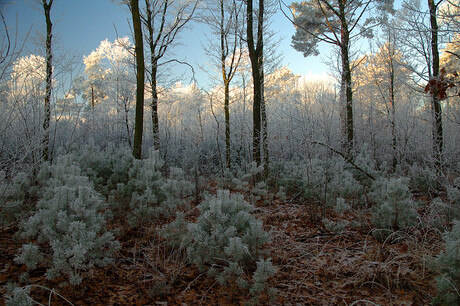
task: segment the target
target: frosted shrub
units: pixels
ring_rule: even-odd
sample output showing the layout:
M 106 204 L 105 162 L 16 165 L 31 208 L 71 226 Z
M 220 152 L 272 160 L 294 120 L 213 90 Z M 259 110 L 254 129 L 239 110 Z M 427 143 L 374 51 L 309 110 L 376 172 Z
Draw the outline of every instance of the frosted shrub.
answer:
M 5 305 L 8 306 L 25 306 L 37 304 L 39 304 L 30 297 L 30 287 L 20 287 L 16 285 L 12 284 L 7 284 L 7 293 L 5 296 Z
M 242 192 L 250 192 L 251 196 L 251 199 L 253 203 L 260 200 L 265 200 L 266 203 L 270 202 L 274 195 L 269 192 L 269 186 L 263 181 L 257 182 L 256 177 L 262 175 L 263 169 L 263 165 L 257 166 L 255 162 L 252 162 L 250 167 L 247 173 L 239 173 L 237 177 L 232 177 L 230 181 L 229 172 L 224 179 L 228 182 L 232 183 L 226 185 L 232 187 L 236 190 Z
M 434 262 L 435 268 L 440 274 L 436 279 L 437 283 L 438 293 L 434 301 L 434 304 L 450 305 L 460 305 L 460 220 L 455 220 L 452 230 L 444 235 L 445 247 L 445 251 L 438 255 Z
M 449 210 L 448 217 L 449 215 L 449 220 L 458 219 L 460 218 L 460 184 L 459 184 L 454 181 L 454 185 L 448 185 L 446 188 L 447 195 L 447 199 L 449 204 Z M 457 177 L 457 181 L 459 180 Z
M 87 177 L 81 175 L 79 167 L 73 164 L 69 157 L 57 161 L 50 169 L 51 176 L 44 191 L 44 196 L 37 204 L 37 212 L 21 224 L 22 232 L 20 236 L 34 242 L 23 245 L 20 254 L 14 259 L 17 263 L 26 265 L 32 269 L 43 263 L 48 267 L 46 274 L 49 280 L 63 275 L 69 277 L 70 283 L 74 285 L 81 283 L 82 279 L 81 272 L 96 266 L 105 266 L 113 262 L 113 255 L 120 247 L 118 242 L 110 232 L 106 231 L 103 210 L 104 206 L 101 197 L 93 188 Z
M 334 221 L 327 218 L 323 218 L 322 221 L 322 222 L 326 229 L 330 232 L 336 233 L 340 233 L 344 231 L 345 229 L 350 223 L 349 221 L 345 220 Z
M 417 214 L 415 204 L 411 198 L 411 193 L 407 185 L 408 180 L 404 178 L 397 178 L 385 179 L 383 178 L 375 181 L 372 187 L 373 191 L 368 195 L 377 205 L 374 209 L 373 214 L 373 222 L 376 227 L 380 229 L 386 229 L 394 231 L 415 225 L 417 218 Z
M 436 198 L 432 200 L 427 212 L 429 215 L 429 221 L 431 226 L 441 229 L 446 227 L 452 220 L 460 218 L 460 190 L 456 186 L 454 181 L 454 185 L 447 185 L 446 187 L 447 201 L 444 201 L 440 198 Z
M 31 209 L 30 205 L 28 206 L 26 202 L 27 192 L 31 189 L 30 182 L 30 178 L 25 173 L 21 172 L 17 173 L 11 180 L 7 180 L 5 173 L 6 172 L 0 171 L 0 225 L 6 225 L 14 221 L 19 219 L 27 213 Z
M 274 289 L 269 287 L 267 283 L 268 279 L 276 274 L 276 270 L 271 261 L 271 259 L 266 260 L 260 259 L 257 263 L 257 268 L 253 275 L 253 283 L 250 288 L 251 294 L 256 297 L 263 292 L 266 292 L 273 297 L 274 293 Z M 257 299 L 255 302 L 257 303 Z
M 415 163 L 409 167 L 408 174 L 409 179 L 410 177 L 410 186 L 412 190 L 428 191 L 431 189 L 436 188 L 437 184 L 436 174 L 435 171 L 430 169 L 426 167 L 424 168 Z
M 334 209 L 335 212 L 341 215 L 342 215 L 349 210 L 350 210 L 351 207 L 350 206 L 346 201 L 345 199 L 341 198 L 337 198 L 336 201 L 336 203 L 333 209 Z
M 279 186 L 278 192 L 275 195 L 275 197 L 282 201 L 286 200 L 287 198 L 286 192 L 285 191 L 285 187 L 283 186 Z
M 250 214 L 255 207 L 245 201 L 241 194 L 232 194 L 227 190 L 219 190 L 215 197 L 209 197 L 198 206 L 200 215 L 195 223 L 176 222 L 166 226 L 163 232 L 164 237 L 169 238 L 174 237 L 173 242 L 177 243 L 178 234 L 182 235 L 181 246 L 186 249 L 189 260 L 198 266 L 201 271 L 207 270 L 209 275 L 215 277 L 223 285 L 234 279 L 239 286 L 249 288 L 249 284 L 242 278 L 245 269 L 251 268 L 255 263 L 255 259 L 262 258 L 264 254 L 263 245 L 269 241 L 269 235 L 262 228 L 262 223 Z M 257 282 L 261 283 L 271 276 L 273 268 L 270 261 L 263 261 L 257 275 Z
M 258 168 L 255 162 L 252 162 L 247 172 L 239 171 L 239 173 L 235 176 L 237 177 L 232 177 L 230 186 L 231 186 L 237 190 L 243 192 L 247 192 L 251 190 L 251 188 L 255 188 L 254 183 L 255 185 L 256 178 L 259 174 L 260 176 L 263 171 L 263 167 L 261 164 Z
M 279 187 L 283 187 L 283 191 L 290 194 L 293 193 L 297 193 L 299 189 L 305 185 L 305 180 L 306 166 L 304 162 L 298 161 L 288 161 L 284 162 L 280 162 L 273 167 L 276 168 L 271 170 L 271 174 L 274 175 L 275 185 Z
M 329 232 L 338 233 L 343 232 L 345 229 L 350 223 L 348 220 L 344 220 L 334 221 L 327 218 L 322 218 L 322 222 L 325 227 Z M 341 198 L 337 198 L 335 206 L 333 208 L 336 213 L 343 217 L 344 213 L 348 211 L 351 208 L 349 204 L 346 203 L 345 199 Z
M 428 218 L 429 222 L 429 226 L 440 229 L 445 228 L 446 224 L 452 219 L 450 217 L 451 209 L 449 204 L 444 202 L 441 198 L 434 198 L 431 202 L 427 209 Z
M 387 171 L 387 167 L 386 163 L 382 163 L 381 168 L 380 166 L 380 171 L 378 171 L 375 159 L 370 154 L 365 143 L 362 153 L 361 151 L 354 159 L 354 163 L 358 166 L 368 174 L 375 176 L 373 177 L 380 176 L 384 176 L 383 174 Z M 364 173 L 364 172 L 357 169 L 351 166 L 350 170 L 353 174 L 354 178 L 358 180 L 362 186 L 363 185 L 368 186 L 372 184 L 371 178 Z
M 345 169 L 345 161 L 342 159 L 334 159 L 326 161 L 312 159 L 308 163 L 305 179 L 305 196 L 308 198 L 313 198 L 321 201 L 325 201 L 328 204 L 333 205 L 337 197 L 351 198 L 359 196 L 363 189 L 359 182 L 354 178 L 352 173 Z
M 129 172 L 129 181 L 125 184 L 118 184 L 117 190 L 114 194 L 119 197 L 124 198 L 130 202 L 130 207 L 131 211 L 128 217 L 130 222 L 133 226 L 137 226 L 143 222 L 160 215 L 169 215 L 175 211 L 177 207 L 186 203 L 193 192 L 193 184 L 184 179 L 185 174 L 180 168 L 172 168 L 170 172 L 170 178 L 164 179 L 160 171 L 161 168 L 164 164 L 157 151 L 151 150 L 149 153 L 149 158 L 142 160 L 135 160 Z
M 126 184 L 128 180 L 127 174 L 132 166 L 134 159 L 129 149 L 127 148 L 117 148 L 112 144 L 110 144 L 102 151 L 92 140 L 88 145 L 82 148 L 74 157 L 80 166 L 83 174 L 88 177 L 93 184 L 98 192 L 107 197 L 112 191 L 116 189 L 118 184 Z

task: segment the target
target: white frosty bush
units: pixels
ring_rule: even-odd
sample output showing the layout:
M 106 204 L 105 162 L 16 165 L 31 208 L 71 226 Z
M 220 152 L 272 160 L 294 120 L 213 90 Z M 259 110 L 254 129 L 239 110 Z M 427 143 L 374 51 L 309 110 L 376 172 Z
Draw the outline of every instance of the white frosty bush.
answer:
M 134 226 L 140 225 L 143 222 L 160 215 L 169 215 L 175 212 L 176 208 L 187 202 L 193 192 L 194 188 L 193 184 L 184 179 L 185 174 L 180 168 L 174 168 L 170 169 L 170 175 L 168 179 L 164 179 L 160 170 L 164 164 L 160 158 L 158 151 L 150 150 L 148 159 L 134 161 L 129 172 L 129 179 L 126 184 L 120 183 L 114 195 L 120 198 L 123 198 L 130 202 L 130 213 L 128 217 L 130 222 Z
M 186 249 L 189 260 L 198 266 L 199 270 L 207 270 L 209 275 L 215 277 L 222 285 L 233 279 L 239 286 L 248 288 L 251 286 L 243 278 L 244 271 L 256 263 L 256 259 L 260 258 L 260 267 L 256 272 L 254 280 L 257 285 L 254 290 L 260 290 L 262 282 L 275 273 L 270 261 L 263 261 L 264 252 L 263 245 L 269 241 L 269 235 L 262 228 L 262 223 L 251 214 L 254 206 L 245 201 L 241 194 L 232 194 L 227 190 L 219 190 L 215 197 L 209 197 L 199 205 L 200 215 L 195 223 L 184 223 L 182 215 L 173 223 L 165 227 L 162 235 L 177 245 L 180 236 L 181 246 Z
M 269 186 L 263 181 L 257 181 L 257 177 L 262 176 L 263 169 L 263 165 L 257 166 L 255 162 L 252 162 L 247 172 L 239 171 L 236 177 L 233 177 L 232 173 L 228 172 L 224 173 L 224 181 L 222 185 L 226 188 L 231 188 L 244 193 L 248 192 L 251 196 L 251 202 L 255 202 L 260 200 L 264 200 L 267 205 L 272 200 L 274 195 L 269 192 Z
M 25 306 L 37 304 L 30 296 L 30 287 L 20 287 L 16 285 L 12 284 L 7 284 L 6 289 L 7 289 L 7 293 L 5 296 L 5 305 L 8 306 Z
M 434 261 L 435 268 L 440 274 L 436 279 L 437 283 L 438 293 L 434 301 L 434 304 L 439 305 L 460 305 L 460 227 L 460 220 L 455 220 L 452 230 L 444 235 L 445 247 L 445 251 L 440 253 Z
M 415 163 L 409 167 L 408 174 L 409 179 L 410 177 L 410 186 L 412 190 L 418 190 L 427 192 L 431 189 L 436 188 L 437 184 L 436 174 L 434 170 L 427 167 L 423 167 Z
M 337 197 L 335 206 L 333 208 L 335 212 L 341 215 L 342 215 L 349 210 L 350 210 L 351 206 L 348 204 L 344 198 L 338 198 Z
M 93 140 L 90 140 L 89 144 L 85 146 L 75 154 L 75 159 L 78 163 L 84 175 L 87 176 L 94 185 L 95 189 L 104 196 L 108 197 L 112 191 L 116 189 L 118 184 L 126 184 L 129 178 L 127 174 L 132 166 L 134 159 L 129 149 L 116 147 L 110 143 L 108 145 L 103 151 L 95 144 Z
M 0 171 L 0 225 L 5 225 L 19 219 L 26 214 L 31 208 L 26 201 L 27 194 L 31 188 L 30 177 L 21 171 L 14 175 L 12 179 L 7 179 L 4 171 Z
M 354 177 L 352 173 L 345 168 L 346 164 L 344 160 L 339 158 L 326 161 L 314 159 L 307 162 L 307 166 L 305 176 L 305 194 L 304 192 L 305 197 L 327 202 L 326 204 L 334 205 L 337 197 L 349 198 L 358 197 L 362 192 L 363 188 L 359 182 Z
M 322 222 L 326 229 L 330 232 L 336 233 L 340 233 L 344 231 L 345 229 L 350 223 L 349 221 L 345 220 L 334 221 L 327 218 L 323 218 L 322 221 Z
M 326 229 L 331 232 L 338 233 L 343 232 L 345 229 L 350 223 L 348 220 L 342 220 L 334 221 L 327 218 L 322 218 L 322 222 Z M 335 206 L 333 208 L 336 213 L 343 217 L 345 212 L 346 212 L 351 208 L 349 204 L 347 204 L 345 199 L 341 198 L 337 198 Z
M 272 168 L 270 173 L 275 181 L 275 185 L 279 188 L 283 187 L 283 191 L 285 191 L 288 193 L 297 193 L 305 184 L 305 179 L 306 167 L 305 162 L 297 160 L 293 160 L 289 161 L 279 162 L 272 164 Z
M 375 181 L 372 187 L 373 191 L 368 196 L 378 205 L 374 208 L 373 215 L 373 224 L 379 229 L 387 229 L 391 231 L 395 231 L 415 225 L 417 218 L 416 206 L 411 197 L 411 193 L 407 185 L 407 179 L 403 178 L 394 178 L 388 179 L 382 178 L 376 181 Z
M 32 269 L 43 262 L 47 267 L 47 277 L 53 279 L 63 274 L 69 277 L 70 283 L 74 285 L 79 284 L 82 280 L 80 272 L 96 266 L 104 266 L 113 262 L 113 256 L 120 246 L 111 233 L 106 230 L 103 209 L 103 202 L 100 195 L 95 191 L 87 177 L 81 176 L 79 167 L 73 164 L 71 158 L 65 156 L 50 167 L 51 175 L 44 191 L 44 197 L 38 202 L 36 213 L 21 223 L 22 230 L 21 237 L 35 242 L 23 245 L 20 253 L 15 259 L 17 263 L 25 264 Z
M 455 219 L 459 219 L 460 217 L 460 182 L 455 182 L 460 180 L 457 178 L 453 185 L 448 185 L 446 188 L 448 204 L 449 204 L 449 214 L 448 212 L 449 221 Z

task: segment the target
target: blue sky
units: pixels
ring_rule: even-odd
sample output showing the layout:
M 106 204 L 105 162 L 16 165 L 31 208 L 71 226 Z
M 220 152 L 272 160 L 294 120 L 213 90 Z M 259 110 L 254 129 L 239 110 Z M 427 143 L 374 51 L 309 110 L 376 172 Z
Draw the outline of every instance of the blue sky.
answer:
M 52 19 L 54 26 L 53 30 L 57 48 L 69 51 L 78 56 L 87 55 L 98 47 L 100 42 L 106 38 L 110 41 L 115 40 L 117 31 L 120 37 L 130 36 L 129 20 L 130 14 L 125 6 L 119 5 L 110 0 L 55 0 L 52 9 Z M 283 65 L 287 65 L 294 73 L 309 75 L 314 78 L 319 74 L 327 74 L 328 67 L 321 63 L 321 59 L 329 50 L 323 49 L 326 53 L 316 57 L 304 58 L 302 54 L 296 51 L 290 46 L 291 37 L 294 33 L 294 28 L 280 11 L 273 17 L 272 28 L 282 39 L 279 46 L 279 52 L 284 54 Z M 45 29 L 43 14 L 34 0 L 0 0 L 0 7 L 9 27 L 10 33 L 14 33 L 17 19 L 19 38 L 23 39 L 28 30 L 32 27 L 31 38 L 36 37 L 36 33 L 43 33 Z M 208 61 L 202 49 L 206 39 L 202 33 L 206 30 L 204 25 L 194 23 L 182 33 L 180 41 L 181 45 L 177 46 L 173 51 L 176 57 L 181 60 L 187 60 L 191 65 L 195 66 L 196 76 L 200 86 L 207 86 L 208 80 L 207 74 L 199 69 L 197 65 L 204 65 Z M 34 52 L 36 48 L 30 43 L 25 51 L 29 53 Z M 186 77 L 185 82 L 190 79 Z

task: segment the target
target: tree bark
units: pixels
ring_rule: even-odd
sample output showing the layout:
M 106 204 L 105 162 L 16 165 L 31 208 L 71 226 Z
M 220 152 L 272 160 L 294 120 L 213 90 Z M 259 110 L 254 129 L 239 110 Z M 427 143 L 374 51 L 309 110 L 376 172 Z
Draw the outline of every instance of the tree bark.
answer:
M 159 151 L 160 147 L 159 126 L 158 107 L 158 100 L 157 77 L 157 62 L 156 60 L 152 60 L 152 65 L 151 86 L 152 102 L 151 106 L 152 114 L 151 112 L 152 120 L 152 128 L 154 143 L 154 149 Z
M 224 105 L 225 127 L 225 146 L 226 144 L 225 154 L 226 168 L 231 170 L 231 151 L 230 128 L 230 114 L 229 109 L 230 91 L 229 93 L 230 80 L 227 76 L 226 61 L 228 54 L 228 46 L 226 43 L 225 16 L 224 1 L 222 0 L 220 2 L 220 11 L 221 15 L 220 24 L 220 36 L 221 58 L 221 65 L 222 75 L 224 86 Z
M 50 118 L 50 107 L 52 84 L 52 24 L 50 16 L 50 13 L 53 2 L 53 0 L 49 0 L 49 2 L 43 0 L 43 6 L 46 22 L 47 35 L 46 38 L 46 84 L 44 106 L 44 110 L 45 112 L 43 126 L 44 134 L 42 143 L 43 147 L 42 155 L 44 160 L 48 161 L 50 157 L 49 154 L 49 144 L 50 138 L 49 134 Z
M 349 56 L 349 44 L 350 36 L 345 11 L 345 1 L 339 1 L 339 8 L 341 24 L 341 58 L 342 62 L 341 87 L 341 98 L 346 100 L 341 102 L 345 102 L 344 109 L 343 127 L 344 131 L 344 144 L 345 154 L 348 159 L 353 159 L 354 135 L 353 110 L 352 85 L 351 78 L 351 72 Z
M 394 55 L 394 47 L 389 44 L 389 55 L 390 67 L 389 76 L 390 82 L 389 91 L 390 99 L 389 104 L 390 102 L 391 119 L 392 147 L 393 154 L 392 161 L 392 168 L 395 172 L 398 161 L 397 158 L 397 137 L 396 132 L 395 115 L 396 111 L 395 106 L 395 83 L 394 85 L 395 77 L 395 73 L 394 64 L 392 56 Z
M 144 96 L 144 74 L 145 70 L 143 48 L 143 40 L 138 0 L 130 0 L 130 6 L 132 15 L 135 44 L 136 68 L 136 80 L 137 84 L 136 89 L 136 101 L 135 124 L 133 147 L 133 157 L 137 159 L 141 159 L 142 155 L 143 120 Z
M 256 46 L 254 41 L 253 24 L 253 0 L 247 0 L 247 38 L 249 54 L 252 69 L 253 85 L 254 89 L 253 94 L 253 160 L 258 167 L 262 163 L 261 152 L 261 105 L 263 102 L 263 73 L 262 69 L 263 57 L 263 22 L 264 0 L 259 0 L 257 39 Z
M 154 32 L 155 30 L 153 26 L 152 14 L 153 14 L 150 1 L 146 0 L 145 2 L 146 6 L 146 25 L 148 32 L 148 40 L 150 51 L 151 76 L 151 80 L 150 82 L 152 99 L 151 106 L 152 129 L 154 144 L 154 149 L 159 150 L 160 143 L 159 136 L 159 129 L 158 106 L 158 96 L 157 81 L 158 63 L 158 59 L 155 52 L 156 50 L 156 45 L 154 39 Z M 165 2 L 165 6 L 163 12 L 167 9 L 167 2 Z M 162 29 L 164 22 L 163 22 L 160 28 Z
M 443 136 L 442 113 L 442 109 L 440 100 L 436 88 L 434 88 L 432 96 L 432 107 L 434 115 L 433 134 L 435 165 L 438 171 L 440 171 L 442 167 L 443 159 L 442 157 L 443 153 Z M 437 6 L 433 0 L 428 0 L 428 2 L 430 13 L 431 35 L 432 66 L 432 78 L 436 79 L 439 75 L 439 60 L 438 37 L 438 31 L 439 29 L 437 21 Z
M 226 158 L 226 167 L 227 169 L 231 169 L 231 149 L 230 128 L 230 122 L 229 101 L 229 82 L 225 82 L 224 87 L 224 104 L 225 126 L 225 140 L 226 148 L 225 152 Z

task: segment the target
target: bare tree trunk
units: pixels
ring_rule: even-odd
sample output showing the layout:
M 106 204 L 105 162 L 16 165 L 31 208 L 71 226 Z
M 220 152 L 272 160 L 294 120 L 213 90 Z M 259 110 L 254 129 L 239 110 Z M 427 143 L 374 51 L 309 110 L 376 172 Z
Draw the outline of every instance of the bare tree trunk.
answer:
M 155 150 L 160 150 L 159 128 L 158 105 L 158 100 L 157 77 L 157 62 L 156 60 L 152 60 L 152 68 L 151 83 L 152 105 L 151 104 L 152 112 L 152 129 L 154 142 L 154 146 Z
M 49 0 L 49 2 L 43 0 L 43 6 L 46 22 L 47 35 L 46 38 L 46 88 L 44 105 L 45 115 L 43 126 L 44 133 L 43 140 L 43 160 L 48 161 L 50 157 L 49 154 L 49 144 L 50 138 L 49 134 L 50 118 L 50 107 L 52 84 L 52 44 L 52 24 L 50 16 L 50 13 L 53 2 L 53 0 Z
M 436 87 L 434 87 L 432 98 L 432 107 L 434 114 L 433 135 L 434 149 L 435 165 L 438 172 L 442 170 L 443 157 L 442 159 L 443 151 L 443 136 L 442 113 L 442 109 L 441 104 Z M 431 35 L 432 66 L 432 78 L 436 79 L 439 75 L 439 61 L 438 38 L 438 31 L 439 29 L 437 21 L 437 12 L 438 4 L 435 4 L 434 0 L 428 0 L 428 2 L 430 13 Z
M 142 147 L 143 125 L 144 92 L 144 74 L 145 68 L 144 64 L 143 41 L 141 22 L 139 11 L 138 0 L 130 0 L 130 7 L 132 15 L 135 44 L 136 68 L 136 79 L 137 83 L 136 90 L 136 103 L 135 124 L 133 148 L 133 157 L 140 160 L 142 156 Z
M 342 63 L 341 98 L 345 99 L 344 107 L 344 117 L 343 119 L 345 140 L 344 144 L 345 154 L 348 159 L 353 159 L 354 135 L 353 110 L 352 85 L 351 78 L 351 72 L 349 56 L 349 31 L 347 21 L 345 14 L 345 6 L 344 1 L 339 1 L 339 9 L 341 16 L 341 54 Z
M 145 0 L 145 10 L 142 16 L 142 20 L 148 31 L 147 40 L 150 50 L 150 62 L 151 86 L 152 102 L 151 106 L 152 112 L 152 130 L 155 150 L 160 150 L 160 144 L 158 106 L 158 91 L 157 84 L 158 62 L 165 54 L 168 48 L 174 41 L 179 31 L 184 28 L 187 22 L 190 21 L 197 6 L 197 2 L 184 2 L 184 5 L 177 11 L 178 16 L 173 16 L 171 24 L 168 17 L 170 10 L 174 5 L 174 1 L 168 0 L 159 1 L 157 0 Z M 191 10 L 187 13 L 186 8 L 190 6 Z
M 129 110 L 128 103 L 127 99 L 123 99 L 124 112 L 125 118 L 124 122 L 126 130 L 129 147 L 132 149 L 131 133 L 129 125 Z
M 388 54 L 390 55 L 389 61 L 390 59 L 390 88 L 389 86 L 390 94 L 390 105 L 391 117 L 390 121 L 391 125 L 392 143 L 392 149 L 393 153 L 392 162 L 392 167 L 393 171 L 396 170 L 397 162 L 398 164 L 397 155 L 397 137 L 396 133 L 395 114 L 395 87 L 394 80 L 395 76 L 394 65 L 392 57 L 392 54 Z M 394 48 L 389 45 L 389 47 Z M 389 50 L 389 52 L 393 52 L 391 51 Z
M 229 101 L 229 82 L 225 82 L 224 87 L 224 102 L 225 124 L 225 137 L 226 151 L 225 149 L 226 155 L 226 167 L 227 169 L 231 169 L 231 149 L 230 128 L 230 122 Z
M 264 168 L 263 169 L 263 177 L 264 179 L 268 179 L 269 173 L 269 162 L 268 139 L 268 130 L 267 113 L 265 100 L 264 93 L 264 71 L 263 62 L 262 60 L 261 67 L 261 77 L 262 81 L 261 88 L 261 110 L 262 132 L 262 143 Z
M 261 70 L 263 61 L 263 24 L 264 0 L 259 0 L 259 7 L 257 25 L 258 25 L 257 32 L 257 41 L 255 46 L 253 28 L 253 0 L 247 0 L 247 38 L 249 53 L 251 64 L 254 90 L 253 95 L 253 160 L 258 167 L 261 163 L 261 105 L 263 102 L 263 75 Z

